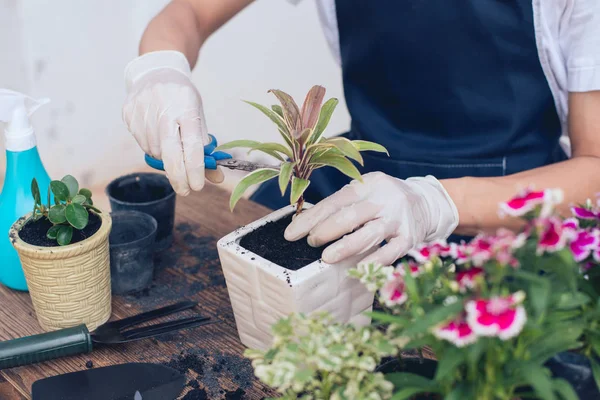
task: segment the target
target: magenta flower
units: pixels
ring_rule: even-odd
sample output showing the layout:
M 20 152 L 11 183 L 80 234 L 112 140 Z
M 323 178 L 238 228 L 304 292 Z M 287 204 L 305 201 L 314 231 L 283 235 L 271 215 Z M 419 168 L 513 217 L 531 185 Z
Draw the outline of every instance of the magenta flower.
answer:
M 572 214 L 577 218 L 587 220 L 594 220 L 598 218 L 599 217 L 598 213 L 594 212 L 593 210 L 581 207 L 571 207 Z
M 597 233 L 597 231 L 593 233 L 586 231 L 579 231 L 575 239 L 570 244 L 570 249 L 574 257 L 575 261 L 580 262 L 588 258 L 593 251 L 598 249 L 600 243 L 600 239 Z
M 484 274 L 484 270 L 478 267 L 474 267 L 467 270 L 464 270 L 457 273 L 456 278 L 461 292 L 465 292 L 468 289 L 473 289 L 476 284 L 476 278 L 479 276 Z
M 477 341 L 477 336 L 465 319 L 466 314 L 462 314 L 455 319 L 434 328 L 432 332 L 434 336 L 440 339 L 446 340 L 458 347 L 464 347 Z
M 514 337 L 520 333 L 524 326 L 527 320 L 525 308 L 519 304 L 524 300 L 525 294 L 520 291 L 505 297 L 494 297 L 487 299 L 471 300 L 466 304 L 467 320 L 468 324 L 477 335 L 483 336 L 498 337 L 502 340 L 507 340 Z
M 419 276 L 422 271 L 422 269 L 420 265 L 413 261 L 409 261 L 408 264 L 411 274 L 412 278 L 413 277 Z M 397 270 L 401 276 L 405 276 L 405 268 L 403 264 L 400 264 L 397 268 Z
M 451 254 L 451 247 L 444 241 L 436 241 L 431 243 L 423 245 L 415 249 L 411 250 L 408 254 L 416 260 L 422 263 L 427 261 L 436 256 L 443 257 L 447 256 Z
M 549 202 L 555 203 L 555 200 L 554 192 L 550 190 L 538 191 L 532 191 L 527 189 L 508 201 L 500 204 L 500 212 L 509 216 L 520 217 L 535 209 L 536 206 Z
M 401 273 L 398 271 L 394 271 L 389 279 L 380 290 L 380 296 L 384 303 L 389 307 L 405 303 L 408 298 L 408 296 L 405 290 L 405 283 Z
M 538 254 L 542 254 L 545 252 L 555 252 L 564 248 L 568 239 L 571 235 L 571 231 L 563 229 L 562 222 L 558 217 L 552 217 L 551 218 L 541 219 L 537 221 L 539 229 L 539 240 L 537 250 Z
M 563 229 L 571 230 L 573 231 L 577 231 L 579 228 L 579 220 L 576 218 L 569 218 L 564 220 L 562 225 Z

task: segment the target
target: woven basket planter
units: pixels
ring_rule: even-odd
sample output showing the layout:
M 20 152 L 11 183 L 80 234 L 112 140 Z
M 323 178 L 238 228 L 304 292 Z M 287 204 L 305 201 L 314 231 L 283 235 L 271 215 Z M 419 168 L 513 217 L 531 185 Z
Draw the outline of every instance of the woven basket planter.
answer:
M 31 245 L 21 240 L 18 233 L 30 218 L 31 214 L 26 215 L 14 223 L 10 230 L 10 239 L 19 256 L 40 327 L 46 331 L 51 331 L 83 324 L 91 331 L 108 320 L 111 314 L 111 294 L 109 238 L 112 222 L 110 215 L 103 211 L 100 215 L 102 224 L 99 230 L 89 238 L 78 243 L 57 247 L 43 247 Z

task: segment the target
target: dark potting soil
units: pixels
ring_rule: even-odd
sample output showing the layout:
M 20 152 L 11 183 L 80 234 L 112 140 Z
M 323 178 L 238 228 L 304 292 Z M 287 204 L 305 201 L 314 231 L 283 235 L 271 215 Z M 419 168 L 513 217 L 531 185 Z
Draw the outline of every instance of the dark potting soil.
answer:
M 135 203 L 142 203 L 154 201 L 164 198 L 173 193 L 173 189 L 169 186 L 162 185 L 152 182 L 148 182 L 144 180 L 136 181 L 138 180 L 133 180 L 128 183 L 123 183 L 113 188 L 110 194 L 116 199 L 124 202 Z
M 37 246 L 50 247 L 55 247 L 59 246 L 56 240 L 48 239 L 46 235 L 48 230 L 53 226 L 51 222 L 45 218 L 43 218 L 36 221 L 31 221 L 24 225 L 19 233 L 19 237 L 26 243 Z M 97 215 L 90 212 L 88 225 L 82 230 L 73 229 L 73 234 L 71 244 L 77 243 L 86 239 L 93 235 L 100 229 L 102 222 L 101 218 Z
M 276 221 L 270 222 L 243 237 L 240 242 L 240 246 L 262 257 L 287 269 L 295 271 L 320 259 L 323 251 L 327 246 L 327 244 L 318 248 L 312 247 L 308 244 L 306 238 L 293 242 L 287 241 L 284 237 L 284 231 L 293 219 L 291 215 Z
M 209 398 L 207 393 L 205 389 L 196 388 L 191 390 L 181 399 L 184 400 L 208 400 Z

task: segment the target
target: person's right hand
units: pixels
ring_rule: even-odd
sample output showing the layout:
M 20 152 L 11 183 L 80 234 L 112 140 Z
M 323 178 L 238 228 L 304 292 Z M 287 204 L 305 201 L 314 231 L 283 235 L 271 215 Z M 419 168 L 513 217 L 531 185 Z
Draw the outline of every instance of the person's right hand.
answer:
M 155 158 L 163 161 L 167 176 L 176 193 L 184 196 L 193 191 L 200 191 L 205 184 L 204 145 L 210 143 L 200 95 L 191 80 L 191 72 L 189 62 L 182 53 L 175 51 L 157 51 L 140 56 L 128 64 L 125 70 L 125 75 L 128 94 L 123 109 L 123 120 L 143 151 Z M 223 182 L 223 174 L 221 170 L 206 170 L 206 178 L 215 183 Z

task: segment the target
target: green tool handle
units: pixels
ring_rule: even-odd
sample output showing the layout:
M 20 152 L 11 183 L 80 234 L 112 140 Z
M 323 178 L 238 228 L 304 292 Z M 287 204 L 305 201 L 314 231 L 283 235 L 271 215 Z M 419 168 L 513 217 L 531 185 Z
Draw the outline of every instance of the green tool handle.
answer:
M 10 368 L 49 360 L 72 355 L 91 352 L 92 348 L 92 342 L 90 334 L 85 324 L 74 327 L 16 339 L 3 342 L 0 342 L 0 369 Z

